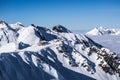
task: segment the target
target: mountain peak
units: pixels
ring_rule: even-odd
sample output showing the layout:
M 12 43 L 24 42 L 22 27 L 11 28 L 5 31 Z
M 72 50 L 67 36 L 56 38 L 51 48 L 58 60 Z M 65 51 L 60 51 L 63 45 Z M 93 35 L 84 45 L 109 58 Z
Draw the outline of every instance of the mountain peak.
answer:
M 0 20 L 0 28 L 4 28 L 8 26 L 6 22 L 2 20 Z
M 6 22 L 0 19 L 0 24 L 2 24 Z
M 105 27 L 101 26 L 99 27 L 96 28 L 98 29 L 107 29 Z
M 2 30 L 1 28 L 0 37 L 0 80 L 10 80 L 8 79 L 15 80 L 65 80 L 81 80 L 79 79 L 86 80 L 100 80 L 104 79 L 109 80 L 120 80 L 120 63 L 119 58 L 116 53 L 112 52 L 108 49 L 103 47 L 103 46 L 98 44 L 88 37 L 84 35 L 71 33 L 71 31 L 61 25 L 57 25 L 53 27 L 53 30 L 42 27 L 34 26 L 36 25 L 32 24 L 28 27 L 23 27 L 22 29 L 18 30 L 12 30 L 9 28 L 12 28 L 11 25 L 8 25 L 9 29 L 6 28 Z M 3 26 L 2 24 L 1 27 Z
M 91 36 L 96 35 L 118 35 L 120 33 L 120 29 L 116 29 L 103 27 L 101 26 L 102 27 L 95 28 L 87 32 L 86 35 L 93 35 Z
M 35 27 L 37 27 L 33 24 L 30 24 L 30 26 Z
M 57 25 L 55 26 L 51 29 L 57 32 L 64 33 L 70 33 L 72 32 L 63 26 L 61 25 Z
M 20 22 L 16 22 L 15 24 L 21 26 L 22 26 L 24 25 Z

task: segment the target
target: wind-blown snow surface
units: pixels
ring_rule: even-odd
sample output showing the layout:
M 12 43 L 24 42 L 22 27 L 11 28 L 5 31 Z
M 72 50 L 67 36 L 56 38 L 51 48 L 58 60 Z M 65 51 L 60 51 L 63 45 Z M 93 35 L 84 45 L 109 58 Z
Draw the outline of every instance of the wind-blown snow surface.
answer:
M 86 33 L 86 35 L 92 35 L 90 36 L 101 35 L 120 35 L 120 29 L 109 28 L 99 27 L 97 28 L 95 28 Z
M 70 31 L 64 27 L 60 25 L 54 26 L 52 30 L 46 28 L 33 25 L 33 24 L 28 27 L 22 27 L 21 25 L 15 26 L 18 28 L 16 29 L 13 25 L 12 27 L 8 24 L 3 21 L 0 21 L 0 32 L 1 30 L 0 37 L 1 37 L 0 42 L 1 45 L 0 50 L 0 80 L 97 80 L 120 80 L 120 59 L 117 55 L 117 54 L 110 51 L 109 49 L 105 48 L 93 41 L 88 37 L 81 34 L 75 34 Z M 5 28 L 3 24 L 7 24 L 5 26 Z M 18 26 L 21 26 L 20 29 Z M 8 35 L 8 34 L 12 34 L 13 35 Z M 7 49 L 9 48 L 10 50 Z

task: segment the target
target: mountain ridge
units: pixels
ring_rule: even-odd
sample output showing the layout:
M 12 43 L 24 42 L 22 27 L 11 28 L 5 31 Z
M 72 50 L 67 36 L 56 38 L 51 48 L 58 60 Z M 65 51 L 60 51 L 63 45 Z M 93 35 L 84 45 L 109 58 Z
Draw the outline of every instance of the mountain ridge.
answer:
M 52 30 L 47 28 L 34 25 L 33 24 L 28 27 L 18 27 L 22 25 L 15 26 L 17 25 L 11 27 L 8 23 L 5 28 L 2 27 L 0 35 L 1 38 L 0 43 L 0 80 L 75 80 L 94 80 L 98 79 L 99 80 L 105 79 L 112 80 L 119 80 L 120 78 L 120 59 L 118 55 L 116 53 L 112 52 L 108 49 L 103 47 L 102 45 L 98 44 L 88 37 L 82 34 L 75 34 L 63 26 L 61 25 L 54 26 Z M 9 48 L 11 50 L 6 50 Z M 11 34 L 15 34 L 16 35 L 11 35 Z M 16 29 L 15 27 L 17 27 L 17 31 Z
M 86 35 L 98 36 L 97 35 L 99 36 L 104 35 L 120 35 L 120 29 L 109 28 L 101 27 L 97 27 L 99 28 L 95 28 L 87 32 Z

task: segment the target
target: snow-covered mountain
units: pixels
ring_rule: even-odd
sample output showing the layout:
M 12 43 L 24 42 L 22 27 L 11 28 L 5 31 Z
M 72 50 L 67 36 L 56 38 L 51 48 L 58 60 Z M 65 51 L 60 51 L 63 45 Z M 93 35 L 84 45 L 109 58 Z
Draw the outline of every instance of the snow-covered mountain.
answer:
M 0 80 L 97 80 L 120 80 L 120 59 L 118 55 L 116 53 L 112 52 L 108 49 L 103 47 L 102 45 L 98 44 L 88 37 L 84 35 L 80 34 L 75 34 L 61 25 L 54 26 L 53 29 L 49 29 L 44 27 L 36 26 L 32 23 L 29 27 L 25 27 L 21 24 L 15 24 L 11 25 L 4 22 L 5 21 L 0 21 L 0 36 L 3 36 L 0 41 L 1 45 L 0 48 Z
M 21 27 L 23 27 L 17 24 L 15 24 L 15 28 L 14 29 L 12 24 L 11 26 L 4 21 L 0 20 L 0 47 L 7 44 L 11 42 L 16 42 L 16 40 L 18 36 L 19 35 L 17 30 L 19 30 L 16 28 Z
M 97 28 L 95 28 L 86 33 L 86 35 L 93 35 L 91 36 L 100 35 L 120 35 L 120 29 L 114 29 L 112 28 L 108 29 L 110 28 L 99 27 Z

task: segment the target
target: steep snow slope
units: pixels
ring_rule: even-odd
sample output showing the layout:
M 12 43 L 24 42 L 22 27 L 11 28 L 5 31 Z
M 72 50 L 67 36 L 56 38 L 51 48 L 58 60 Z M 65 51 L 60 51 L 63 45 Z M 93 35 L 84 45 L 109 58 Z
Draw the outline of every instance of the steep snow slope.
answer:
M 24 27 L 22 24 L 23 23 L 18 22 L 14 24 L 9 24 L 13 29 L 17 31 Z
M 53 27 L 53 30 L 48 29 L 43 27 L 36 26 L 32 24 L 32 25 L 26 28 L 23 28 L 15 32 L 19 34 L 17 37 L 15 35 L 16 40 L 11 43 L 7 43 L 7 45 L 1 47 L 0 50 L 2 50 L 2 54 L 0 51 L 0 80 L 97 80 L 119 80 L 120 78 L 120 59 L 117 55 L 117 54 L 112 52 L 108 49 L 103 47 L 92 40 L 88 37 L 81 34 L 75 34 L 71 32 L 71 31 L 60 25 Z M 10 48 L 8 47 L 13 45 L 12 44 L 16 46 L 15 48 L 17 49 L 6 52 L 5 50 L 8 50 L 4 48 Z
M 120 35 L 120 29 L 112 29 L 101 27 L 97 28 L 95 28 L 86 33 L 86 35 L 93 35 L 91 36 L 100 35 Z
M 12 52 L 16 50 L 16 46 L 15 43 L 9 43 L 5 45 L 0 48 L 0 53 L 7 52 Z
M 24 28 L 19 31 L 19 36 L 17 40 L 19 44 L 19 42 L 21 42 L 32 45 L 33 44 L 35 44 L 35 42 L 39 42 L 39 38 L 35 35 L 35 31 L 33 26 L 31 25 L 28 27 Z
M 4 21 L 0 20 L 0 47 L 7 44 L 7 43 L 16 42 L 18 35 L 19 35 L 16 29 L 14 29 L 8 24 Z M 19 27 L 17 25 L 14 27 Z

